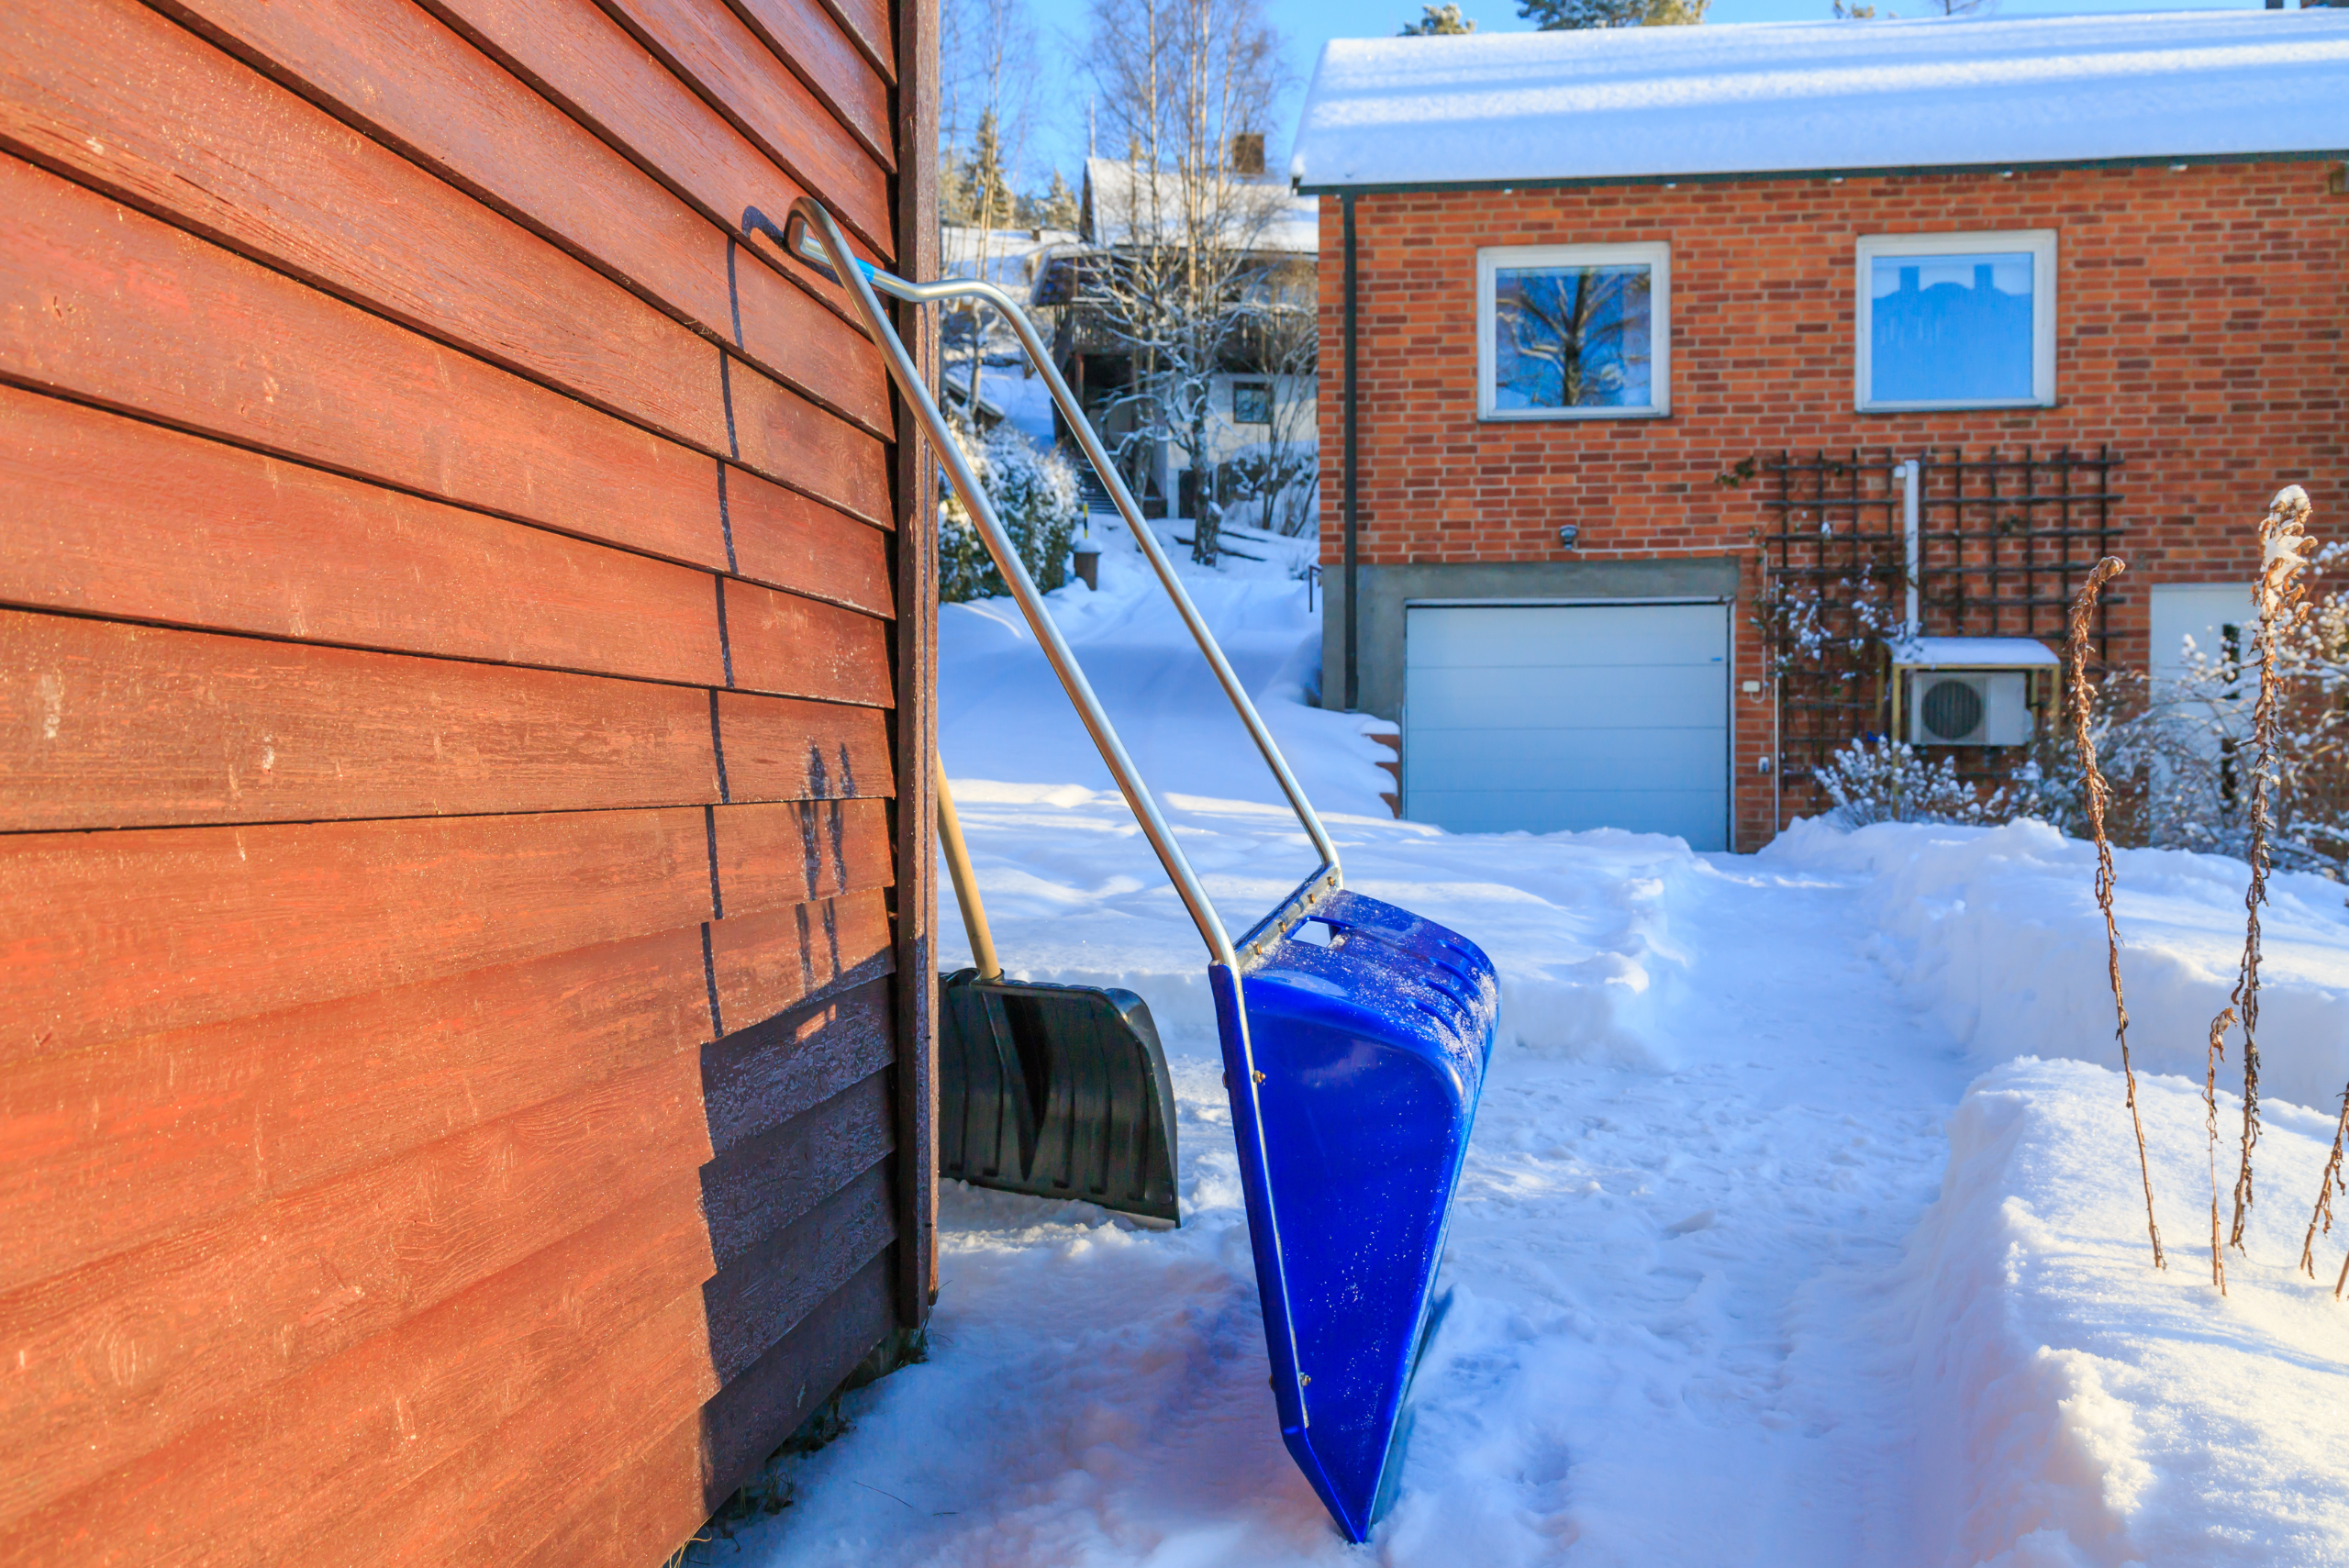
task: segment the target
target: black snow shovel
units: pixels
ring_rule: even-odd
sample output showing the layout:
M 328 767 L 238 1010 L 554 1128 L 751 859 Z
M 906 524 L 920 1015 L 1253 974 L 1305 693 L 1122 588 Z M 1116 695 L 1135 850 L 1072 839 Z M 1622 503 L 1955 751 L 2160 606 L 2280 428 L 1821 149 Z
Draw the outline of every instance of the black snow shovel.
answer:
M 940 1174 L 977 1185 L 1052 1198 L 1077 1199 L 1156 1220 L 1179 1224 L 1173 1094 L 1161 1043 L 1145 1002 L 1126 989 L 1006 981 L 1003 977 L 941 766 L 937 782 L 940 835 L 976 965 L 942 978 L 940 1013 Z

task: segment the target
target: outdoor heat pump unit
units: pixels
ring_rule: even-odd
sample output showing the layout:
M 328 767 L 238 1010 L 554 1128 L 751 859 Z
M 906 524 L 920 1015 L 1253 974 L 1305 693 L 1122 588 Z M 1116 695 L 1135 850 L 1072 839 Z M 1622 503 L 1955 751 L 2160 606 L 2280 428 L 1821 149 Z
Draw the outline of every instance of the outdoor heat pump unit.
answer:
M 2025 744 L 2032 738 L 2033 725 L 2027 692 L 2028 674 L 2021 671 L 1916 671 L 1909 673 L 1907 703 L 1909 723 L 1907 740 L 1913 745 L 2005 746 Z
M 2015 638 L 1919 637 L 1894 645 L 1893 732 L 1912 746 L 2013 746 L 2028 744 L 2035 736 L 2038 712 L 2049 705 L 2061 666 L 2055 653 L 2036 639 Z

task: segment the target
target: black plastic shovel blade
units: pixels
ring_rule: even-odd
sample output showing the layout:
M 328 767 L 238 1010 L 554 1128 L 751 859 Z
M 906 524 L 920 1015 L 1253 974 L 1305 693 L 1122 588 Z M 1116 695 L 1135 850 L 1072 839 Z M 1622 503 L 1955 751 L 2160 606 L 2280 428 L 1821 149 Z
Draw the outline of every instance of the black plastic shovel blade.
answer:
M 941 994 L 940 1086 L 940 1174 L 978 1185 L 1053 1198 L 1079 1199 L 1121 1211 L 1179 1224 L 1173 1095 L 1163 1052 L 1146 1003 L 1122 989 L 981 980 L 968 968 L 943 978 Z

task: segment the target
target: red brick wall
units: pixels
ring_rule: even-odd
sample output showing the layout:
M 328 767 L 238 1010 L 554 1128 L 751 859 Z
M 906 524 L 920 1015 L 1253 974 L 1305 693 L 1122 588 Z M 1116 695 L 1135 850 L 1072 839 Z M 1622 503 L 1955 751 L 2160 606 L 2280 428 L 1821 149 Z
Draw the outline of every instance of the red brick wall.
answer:
M 2146 584 L 2248 578 L 2254 555 L 2247 526 L 2283 483 L 2308 485 L 2321 536 L 2349 537 L 2349 436 L 2344 436 L 2343 320 L 2349 257 L 2349 198 L 2328 192 L 2329 164 L 2281 163 L 1783 181 L 1359 196 L 1361 559 L 1368 564 L 1741 555 L 1747 593 L 1760 577 L 1749 531 L 1764 522 L 1758 480 L 1732 489 L 1714 479 L 1742 460 L 1786 449 L 2113 446 L 2133 592 L 2114 605 L 2117 657 L 2143 659 Z M 2055 407 L 1880 415 L 1854 412 L 1854 239 L 1862 234 L 2024 228 L 2058 232 Z M 1493 424 L 1476 418 L 1475 254 L 1481 246 L 1669 240 L 1672 410 L 1665 417 Z M 1322 201 L 1324 560 L 1334 566 L 1341 553 L 1343 249 L 1338 201 Z M 1767 702 L 1738 696 L 1739 847 L 1765 841 L 1771 824 Z M 1759 674 L 1759 642 L 1741 606 L 1738 677 Z M 1556 528 L 1578 524 L 1579 549 L 1561 551 Z

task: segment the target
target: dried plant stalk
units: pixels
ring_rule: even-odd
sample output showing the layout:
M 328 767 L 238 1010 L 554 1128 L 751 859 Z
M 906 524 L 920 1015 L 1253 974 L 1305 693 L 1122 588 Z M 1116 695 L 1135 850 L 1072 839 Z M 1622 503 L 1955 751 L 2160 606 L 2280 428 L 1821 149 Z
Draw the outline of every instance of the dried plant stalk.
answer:
M 2102 586 L 2127 569 L 2121 558 L 2108 556 L 2099 561 L 2076 595 L 2070 612 L 2066 647 L 2069 700 L 2084 779 L 2084 795 L 2098 855 L 2095 892 L 2108 932 L 2109 976 L 2116 1009 L 2116 1033 L 2123 1066 L 2127 1103 L 2136 1138 L 2154 1267 L 2165 1269 L 2165 1260 L 2155 1218 L 2146 1149 L 2127 1035 L 2128 1018 L 2118 957 L 2118 938 L 2113 911 L 2114 863 L 2105 821 L 2111 791 L 2099 768 L 2091 728 L 2092 697 L 2087 673 L 2089 621 Z
M 2206 1124 L 2210 1177 L 2210 1242 L 2214 1284 L 2226 1296 L 2221 1220 L 2217 1114 L 2215 1089 L 2217 1065 L 2223 1057 L 2223 1043 L 2226 1032 L 2234 1021 L 2234 1010 L 2230 1006 L 2223 1009 L 2210 1023 L 2206 1067 Z
M 2277 647 L 2284 634 L 2305 616 L 2302 551 L 2310 508 L 2305 492 L 2296 485 L 2278 491 L 2258 528 L 2264 560 L 2254 594 L 2260 627 L 2260 682 L 2254 711 L 2254 754 L 2249 801 L 2250 840 L 2244 949 L 2232 1000 L 2243 1031 L 2243 1130 L 2230 1243 L 2241 1251 L 2247 1219 L 2254 1200 L 2254 1153 L 2259 1140 L 2257 1020 L 2261 931 L 2259 909 L 2266 901 L 2271 794 L 2278 703 Z
M 2344 1136 L 2349 1136 L 2349 1090 L 2344 1090 L 2330 1156 L 2320 1184 L 2320 1191 L 2304 1241 L 2301 1266 L 2310 1278 L 2315 1278 L 2312 1251 L 2321 1223 L 2321 1233 L 2330 1236 L 2332 1224 L 2332 1195 L 2337 1191 L 2349 1192 L 2342 1178 Z M 2344 1260 L 2343 1279 L 2349 1281 L 2349 1260 Z M 2342 1287 L 2336 1284 L 2336 1297 Z

